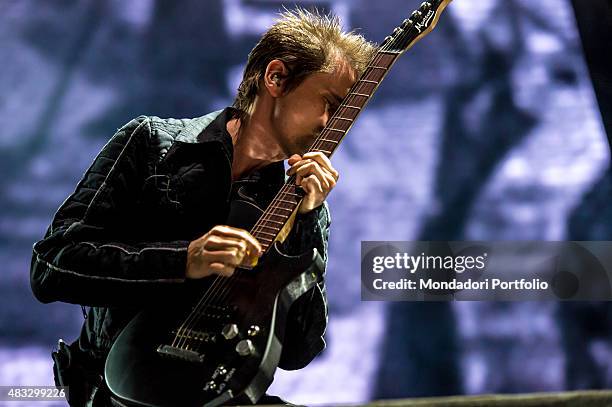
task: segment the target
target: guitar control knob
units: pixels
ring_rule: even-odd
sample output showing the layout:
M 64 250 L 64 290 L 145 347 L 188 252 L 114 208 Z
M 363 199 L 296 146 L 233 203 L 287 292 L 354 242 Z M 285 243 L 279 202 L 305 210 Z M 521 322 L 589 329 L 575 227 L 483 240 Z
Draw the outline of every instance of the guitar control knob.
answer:
M 219 375 L 222 376 L 227 374 L 227 370 L 224 365 L 220 365 L 216 368 L 215 373 L 215 375 Z
M 247 332 L 248 336 L 250 336 L 252 337 L 257 335 L 260 331 L 260 327 L 256 325 L 252 325 L 248 330 Z
M 242 340 L 237 344 L 235 349 L 238 354 L 242 356 L 247 356 L 251 355 L 255 352 L 255 348 L 251 340 L 247 339 L 243 339 L 245 340 Z
M 236 324 L 226 324 L 222 329 L 222 335 L 228 340 L 232 339 L 237 336 L 239 332 Z
M 207 382 L 203 389 L 205 391 L 211 391 L 216 389 L 216 385 L 215 381 L 211 380 L 212 381 Z

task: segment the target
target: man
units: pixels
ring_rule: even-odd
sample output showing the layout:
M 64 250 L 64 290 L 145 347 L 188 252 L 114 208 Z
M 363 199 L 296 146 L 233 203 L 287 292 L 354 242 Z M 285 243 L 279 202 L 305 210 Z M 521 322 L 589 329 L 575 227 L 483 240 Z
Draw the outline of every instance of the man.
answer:
M 195 119 L 180 120 L 141 116 L 122 127 L 102 150 L 71 196 L 61 205 L 43 239 L 34 245 L 31 272 L 31 283 L 34 294 L 42 302 L 62 301 L 91 307 L 78 341 L 54 354 L 56 383 L 70 386 L 70 405 L 106 405 L 111 403 L 102 375 L 105 358 L 117 336 L 134 315 L 146 305 L 172 300 L 187 281 L 213 275 L 230 276 L 239 265 L 252 263 L 261 254 L 261 244 L 247 231 L 225 225 L 230 201 L 238 196 L 265 208 L 285 181 L 283 160 L 288 159 L 289 175 L 296 174 L 296 182 L 307 192 L 298 210 L 293 230 L 282 245 L 288 254 L 298 254 L 316 247 L 326 262 L 329 219 L 325 199 L 338 180 L 338 174 L 324 154 L 306 152 L 373 54 L 374 47 L 358 35 L 342 32 L 337 19 L 300 10 L 283 13 L 251 52 L 233 107 Z M 323 334 L 327 323 L 323 282 L 313 292 L 304 294 L 291 309 L 280 366 L 287 369 L 302 368 L 324 348 Z

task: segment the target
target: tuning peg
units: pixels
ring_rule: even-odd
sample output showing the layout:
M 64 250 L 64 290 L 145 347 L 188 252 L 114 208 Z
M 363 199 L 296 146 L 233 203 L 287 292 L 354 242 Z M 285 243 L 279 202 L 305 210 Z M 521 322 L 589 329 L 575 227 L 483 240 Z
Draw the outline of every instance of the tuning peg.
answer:
M 405 30 L 413 25 L 413 21 L 409 19 L 405 19 L 402 23 L 402 26 Z
M 393 30 L 393 35 L 397 35 L 403 31 L 404 30 L 398 27 Z
M 411 14 L 410 19 L 412 20 L 419 19 L 422 15 L 422 13 L 418 10 L 416 10 Z
M 427 2 L 424 2 L 420 4 L 419 10 L 423 13 L 425 13 L 431 6 L 431 4 Z
M 393 38 L 394 37 L 388 36 L 386 38 L 385 36 L 384 42 L 391 41 Z

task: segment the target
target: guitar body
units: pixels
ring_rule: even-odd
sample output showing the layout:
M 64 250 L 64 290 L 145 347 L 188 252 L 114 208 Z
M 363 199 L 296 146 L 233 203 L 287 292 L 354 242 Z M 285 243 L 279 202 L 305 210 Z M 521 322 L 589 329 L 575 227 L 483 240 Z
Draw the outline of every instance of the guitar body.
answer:
M 131 321 L 117 338 L 107 358 L 105 369 L 106 383 L 115 397 L 126 403 L 141 406 L 217 406 L 232 403 L 252 404 L 256 402 L 270 385 L 281 354 L 287 314 L 294 301 L 315 285 L 322 272 L 323 262 L 316 250 L 299 256 L 289 256 L 282 253 L 277 241 L 253 270 L 237 269 L 232 279 L 212 277 L 188 283 L 193 283 L 180 303 L 144 310 Z M 232 225 L 252 221 L 254 212 L 261 215 L 261 210 L 249 202 L 235 201 L 232 208 L 233 220 Z M 219 304 L 207 306 L 198 318 L 178 329 L 203 296 L 222 298 Z M 216 280 L 217 289 L 213 291 L 210 286 Z

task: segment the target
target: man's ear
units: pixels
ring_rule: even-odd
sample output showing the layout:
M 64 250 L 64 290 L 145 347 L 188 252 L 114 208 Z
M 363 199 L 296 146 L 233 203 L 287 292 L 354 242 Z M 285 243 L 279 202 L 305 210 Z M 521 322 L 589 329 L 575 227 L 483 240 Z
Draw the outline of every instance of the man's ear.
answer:
M 277 59 L 274 59 L 267 65 L 263 80 L 265 88 L 269 92 L 272 97 L 279 97 L 284 94 L 286 81 L 289 73 L 287 68 L 283 62 Z

